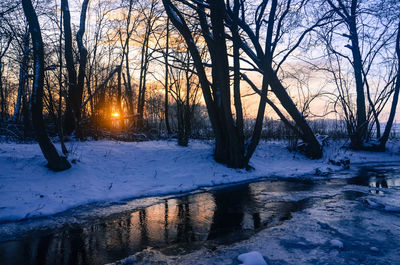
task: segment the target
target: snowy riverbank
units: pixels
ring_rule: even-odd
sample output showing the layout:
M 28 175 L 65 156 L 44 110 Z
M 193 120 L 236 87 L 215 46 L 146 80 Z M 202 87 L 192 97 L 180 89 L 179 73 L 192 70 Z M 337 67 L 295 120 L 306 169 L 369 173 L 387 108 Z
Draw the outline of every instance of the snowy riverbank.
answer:
M 154 141 L 133 143 L 106 141 L 71 142 L 66 145 L 71 151 L 69 158 L 73 166 L 70 170 L 57 173 L 52 172 L 44 167 L 46 163 L 37 144 L 0 143 L 0 221 L 16 220 L 54 214 L 76 206 L 96 201 L 117 201 L 122 199 L 182 192 L 193 190 L 202 187 L 236 182 L 268 176 L 286 177 L 341 169 L 328 163 L 330 159 L 336 156 L 342 157 L 347 156 L 352 163 L 362 163 L 384 161 L 400 161 L 400 146 L 398 142 L 388 144 L 388 153 L 355 152 L 340 148 L 340 144 L 331 142 L 325 149 L 323 158 L 319 160 L 309 160 L 301 154 L 288 152 L 285 142 L 261 142 L 250 163 L 255 169 L 250 171 L 231 169 L 216 163 L 212 156 L 213 143 L 193 140 L 187 148 L 177 146 L 176 141 Z

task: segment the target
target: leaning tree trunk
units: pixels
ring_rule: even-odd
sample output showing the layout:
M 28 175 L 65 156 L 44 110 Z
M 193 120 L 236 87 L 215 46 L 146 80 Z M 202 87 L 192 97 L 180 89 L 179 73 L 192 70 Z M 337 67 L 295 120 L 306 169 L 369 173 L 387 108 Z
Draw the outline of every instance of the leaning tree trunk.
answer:
M 388 141 L 390 133 L 394 120 L 396 112 L 400 90 L 400 20 L 398 26 L 397 32 L 396 45 L 397 65 L 398 63 L 397 70 L 396 83 L 395 85 L 393 99 L 391 108 L 388 120 L 386 125 L 385 130 L 380 140 L 378 151 L 383 151 L 385 150 L 386 142 Z
M 272 68 L 268 68 L 267 74 L 269 77 L 268 83 L 271 85 L 272 90 L 279 100 L 282 105 L 289 114 L 293 119 L 300 130 L 302 132 L 301 137 L 307 145 L 307 147 L 305 151 L 307 156 L 311 158 L 318 159 L 322 157 L 322 148 L 320 144 L 316 138 L 314 133 L 308 124 L 304 117 L 299 111 L 291 98 L 274 72 Z
M 251 27 L 239 16 L 239 6 L 244 5 L 240 1 L 235 0 L 233 10 L 228 6 L 227 11 L 229 24 L 228 25 L 231 30 L 234 45 L 240 45 L 241 49 L 249 56 L 263 73 L 262 87 L 261 90 L 253 85 L 250 86 L 260 95 L 260 102 L 252 137 L 247 147 L 247 159 L 249 159 L 254 152 L 260 138 L 265 107 L 267 102 L 271 106 L 271 102 L 267 97 L 267 88 L 269 86 L 282 105 L 295 122 L 297 126 L 301 136 L 303 140 L 307 145 L 304 151 L 308 157 L 316 159 L 322 157 L 322 148 L 304 117 L 299 111 L 280 80 L 277 75 L 277 71 L 272 67 L 273 63 L 273 54 L 276 46 L 276 41 L 274 31 L 276 28 L 274 22 L 280 20 L 276 16 L 280 12 L 278 6 L 278 0 L 271 1 L 268 18 L 265 18 L 261 21 L 266 21 L 267 26 L 266 33 L 266 37 L 263 48 L 260 42 L 259 31 L 253 31 Z M 248 45 L 238 34 L 238 26 L 248 35 L 254 47 L 254 52 Z M 263 1 L 260 5 L 260 12 L 264 12 L 267 5 L 268 1 Z M 287 121 L 277 108 L 273 108 L 282 119 L 283 121 Z M 252 83 L 246 76 L 242 75 L 248 83 Z M 235 49 L 234 51 L 234 61 L 237 60 L 237 51 L 235 57 Z M 234 70 L 239 67 L 234 65 Z M 257 23 L 261 23 L 259 20 Z M 262 24 L 256 24 L 259 26 Z
M 50 140 L 45 129 L 42 111 L 43 111 L 43 103 L 42 99 L 43 95 L 44 75 L 44 51 L 40 28 L 37 16 L 30 0 L 22 0 L 22 3 L 25 16 L 28 22 L 33 44 L 34 58 L 34 82 L 32 90 L 32 119 L 36 137 L 43 154 L 48 162 L 47 167 L 54 171 L 61 171 L 72 167 L 65 157 L 59 155 L 56 149 Z

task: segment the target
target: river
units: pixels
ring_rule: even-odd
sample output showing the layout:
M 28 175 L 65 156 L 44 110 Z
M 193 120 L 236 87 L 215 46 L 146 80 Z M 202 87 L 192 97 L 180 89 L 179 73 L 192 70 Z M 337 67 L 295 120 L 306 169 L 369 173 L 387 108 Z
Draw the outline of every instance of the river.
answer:
M 400 165 L 383 165 L 360 166 L 326 176 L 302 176 L 298 178 L 268 178 L 253 182 L 205 189 L 178 196 L 170 196 L 130 200 L 115 204 L 95 204 L 70 210 L 58 215 L 32 220 L 0 224 L 0 264 L 104 264 L 119 260 L 150 247 L 167 256 L 177 256 L 186 255 L 201 249 L 211 250 L 246 240 L 260 232 L 273 227 L 279 227 L 287 221 L 292 219 L 293 215 L 322 207 L 333 207 L 330 212 L 338 212 L 334 218 L 341 218 L 344 213 L 336 210 L 351 204 L 357 205 L 356 213 L 362 211 L 377 212 L 389 217 L 388 222 L 396 221 L 400 226 L 400 215 L 396 207 L 385 204 L 386 200 L 379 200 L 390 194 L 389 201 L 400 194 Z M 400 229 L 388 229 L 387 235 L 382 240 L 393 247 L 400 249 Z M 354 225 L 354 231 L 358 230 L 361 223 L 354 222 L 345 224 L 348 232 Z

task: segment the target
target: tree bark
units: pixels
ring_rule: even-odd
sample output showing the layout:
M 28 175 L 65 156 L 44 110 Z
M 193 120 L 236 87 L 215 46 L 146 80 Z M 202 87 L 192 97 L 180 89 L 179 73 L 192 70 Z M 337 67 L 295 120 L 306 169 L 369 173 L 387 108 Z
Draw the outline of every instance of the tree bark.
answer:
M 63 16 L 61 11 L 60 16 L 60 23 L 59 28 L 60 26 L 59 45 L 59 75 L 58 79 L 59 91 L 59 101 L 57 123 L 60 142 L 62 152 L 65 156 L 68 152 L 64 142 L 63 121 L 62 111 L 63 97 L 63 87 L 62 83 L 63 79 L 63 68 L 62 47 L 62 39 L 63 29 L 62 25 L 63 21 Z
M 277 97 L 280 101 L 282 105 L 289 114 L 293 119 L 298 127 L 301 131 L 303 140 L 308 144 L 307 148 L 305 151 L 307 156 L 314 159 L 318 159 L 322 157 L 322 148 L 320 144 L 316 138 L 314 133 L 306 121 L 303 115 L 301 114 L 276 75 L 272 68 L 269 68 L 267 74 L 268 78 L 269 78 L 268 82 L 271 86 L 272 90 Z
M 349 27 L 351 39 L 351 49 L 353 57 L 353 63 L 354 73 L 356 84 L 356 90 L 357 96 L 356 100 L 357 108 L 357 117 L 356 134 L 351 137 L 351 147 L 354 149 L 361 149 L 363 145 L 367 135 L 368 123 L 366 117 L 366 109 L 365 102 L 364 87 L 362 73 L 362 60 L 360 50 L 356 24 L 355 11 L 353 11 L 352 15 L 349 19 Z M 356 3 L 357 1 L 352 0 Z
M 395 85 L 393 99 L 389 116 L 387 123 L 385 127 L 385 130 L 382 136 L 379 141 L 380 142 L 379 144 L 378 151 L 385 151 L 386 147 L 386 144 L 389 138 L 390 132 L 392 128 L 396 112 L 400 90 L 400 20 L 399 22 L 397 31 L 396 44 L 396 48 L 395 46 L 397 58 L 397 70 L 396 83 Z
M 27 31 L 24 37 L 24 48 L 22 60 L 20 65 L 19 76 L 19 80 L 18 91 L 17 100 L 14 112 L 13 119 L 15 121 L 19 120 L 21 105 L 22 98 L 24 97 L 25 87 L 27 72 L 27 63 L 29 56 L 29 29 L 27 29 Z
M 5 95 L 3 85 L 3 67 L 1 57 L 0 60 L 0 113 L 1 120 L 5 120 L 6 115 L 5 110 L 5 103 L 6 105 L 5 99 Z
M 12 39 L 11 37 L 10 37 L 5 47 L 1 52 L 0 50 L 0 115 L 2 120 L 6 119 L 8 115 L 7 114 L 7 92 L 6 87 L 3 86 L 3 68 L 2 59 L 6 53 L 10 46 Z
M 86 71 L 87 59 L 87 55 L 88 53 L 86 48 L 83 43 L 83 36 L 85 32 L 85 28 L 86 16 L 89 0 L 83 0 L 82 7 L 80 17 L 80 26 L 78 31 L 76 35 L 76 39 L 78 47 L 79 53 L 79 65 L 77 83 L 76 96 L 74 97 L 73 104 L 76 123 L 78 136 L 82 137 L 82 132 L 80 127 L 81 115 L 81 109 L 82 101 L 84 86 L 84 80 Z
M 146 30 L 143 43 L 142 45 L 141 58 L 141 66 L 139 80 L 138 102 L 137 105 L 137 112 L 139 115 L 138 127 L 143 127 L 144 111 L 145 100 L 146 86 L 146 82 L 148 63 L 148 49 L 151 27 L 151 23 L 150 18 L 147 22 L 146 26 Z
M 65 157 L 59 155 L 56 149 L 50 140 L 45 129 L 45 125 L 43 119 L 43 101 L 44 69 L 44 51 L 42 38 L 38 18 L 30 0 L 22 0 L 22 4 L 25 16 L 28 22 L 33 45 L 34 57 L 34 82 L 32 90 L 32 120 L 37 140 L 44 156 L 48 162 L 47 167 L 54 171 L 62 171 L 70 168 L 71 166 Z
M 61 0 L 61 9 L 63 13 L 64 35 L 65 40 L 64 55 L 65 53 L 66 66 L 68 74 L 68 93 L 66 103 L 66 110 L 64 122 L 64 131 L 67 135 L 71 135 L 76 128 L 75 113 L 74 114 L 76 100 L 77 88 L 77 75 L 74 63 L 73 50 L 72 41 L 71 18 L 69 9 L 68 0 Z
M 166 125 L 167 133 L 170 134 L 172 133 L 170 126 L 169 119 L 169 107 L 168 98 L 169 94 L 168 85 L 169 65 L 168 61 L 169 45 L 169 20 L 167 17 L 166 32 L 166 41 L 165 60 L 165 80 L 164 85 L 165 89 L 164 110 L 165 123 Z

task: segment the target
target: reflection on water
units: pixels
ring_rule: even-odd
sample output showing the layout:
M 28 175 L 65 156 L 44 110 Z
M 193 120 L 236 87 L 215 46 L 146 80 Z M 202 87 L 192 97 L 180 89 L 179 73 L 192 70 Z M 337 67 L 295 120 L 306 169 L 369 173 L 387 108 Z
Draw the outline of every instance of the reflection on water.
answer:
M 360 169 L 356 177 L 351 178 L 347 181 L 350 184 L 373 187 L 374 188 L 393 188 L 397 189 L 400 188 L 400 166 L 395 166 L 389 167 L 375 167 L 374 168 L 368 167 L 364 167 Z M 379 193 L 378 189 L 376 192 Z
M 292 213 L 313 206 L 314 202 L 324 203 L 324 200 L 354 200 L 366 194 L 361 192 L 351 191 L 340 192 L 332 197 L 326 198 L 321 195 L 314 197 L 310 191 L 320 191 L 335 190 L 339 186 L 343 187 L 348 184 L 387 188 L 400 188 L 400 167 L 378 169 L 364 168 L 359 171 L 356 177 L 348 179 L 331 179 L 316 181 L 301 179 L 272 180 L 240 185 L 203 193 L 195 194 L 167 200 L 149 207 L 100 218 L 81 224 L 67 224 L 60 228 L 43 231 L 34 231 L 26 233 L 13 241 L 0 242 L 0 264 L 102 264 L 119 260 L 135 253 L 147 247 L 156 247 L 166 254 L 181 254 L 192 250 L 204 245 L 212 248 L 214 244 L 225 244 L 234 242 L 250 236 L 260 229 L 276 225 L 291 218 Z M 293 193 L 307 191 L 306 199 L 295 201 L 282 201 L 278 199 Z
M 165 202 L 142 209 L 97 220 L 88 224 L 70 225 L 63 228 L 48 231 L 32 232 L 19 240 L 0 243 L 0 262 L 7 264 L 102 264 L 120 259 L 130 255 L 149 246 L 164 249 L 165 253 L 181 253 L 198 247 L 205 242 L 215 240 L 219 243 L 229 243 L 248 236 L 261 228 L 277 224 L 290 218 L 292 212 L 303 209 L 307 204 L 306 200 L 290 202 L 269 201 L 267 194 L 271 192 L 280 192 L 310 190 L 313 186 L 312 182 L 306 181 L 296 182 L 292 180 L 286 181 L 271 181 L 246 184 L 210 192 L 191 195 L 184 197 L 166 200 Z

